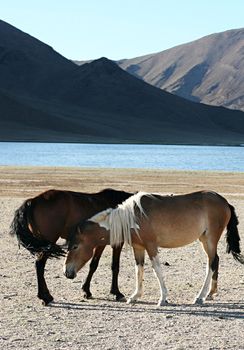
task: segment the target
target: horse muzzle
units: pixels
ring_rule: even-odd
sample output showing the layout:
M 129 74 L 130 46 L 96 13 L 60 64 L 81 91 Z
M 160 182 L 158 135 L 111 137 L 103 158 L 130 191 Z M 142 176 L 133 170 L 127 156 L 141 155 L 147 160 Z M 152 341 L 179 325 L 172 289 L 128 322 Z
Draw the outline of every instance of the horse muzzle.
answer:
M 66 267 L 64 270 L 64 274 L 67 278 L 72 279 L 74 279 L 76 277 L 76 273 L 74 269 L 72 268 Z

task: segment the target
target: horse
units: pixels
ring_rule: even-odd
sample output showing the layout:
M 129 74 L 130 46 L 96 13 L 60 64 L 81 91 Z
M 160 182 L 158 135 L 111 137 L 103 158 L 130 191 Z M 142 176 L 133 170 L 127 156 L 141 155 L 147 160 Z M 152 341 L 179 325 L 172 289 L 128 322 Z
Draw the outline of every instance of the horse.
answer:
M 145 250 L 149 257 L 160 287 L 160 298 L 158 302 L 159 306 L 167 304 L 167 290 L 161 269 L 158 252 L 158 248 L 175 248 L 187 245 L 199 239 L 207 256 L 207 270 L 205 280 L 201 289 L 194 301 L 197 304 L 203 304 L 206 299 L 213 299 L 213 295 L 217 293 L 217 285 L 219 262 L 219 257 L 217 253 L 217 245 L 222 233 L 226 229 L 227 252 L 232 254 L 235 260 L 244 265 L 244 257 L 241 253 L 239 242 L 240 238 L 237 227 L 238 221 L 234 207 L 223 197 L 216 192 L 206 191 L 200 191 L 182 195 L 166 196 L 158 194 L 139 192 L 126 200 L 115 209 L 110 208 L 97 214 L 73 228 L 68 239 L 68 251 L 64 265 L 64 273 L 66 277 L 71 279 L 75 278 L 78 272 L 92 256 L 93 248 L 99 245 L 103 246 L 109 244 L 113 247 L 119 246 L 123 243 L 133 246 L 136 270 L 136 289 L 127 302 L 132 303 L 142 296 Z
M 33 198 L 27 199 L 16 211 L 10 229 L 10 234 L 16 236 L 20 244 L 36 257 L 35 265 L 37 278 L 38 292 L 37 296 L 46 305 L 53 301 L 53 297 L 50 293 L 47 286 L 44 275 L 45 264 L 48 258 L 54 257 L 58 258 L 65 255 L 64 249 L 56 243 L 59 238 L 67 239 L 69 230 L 82 220 L 87 219 L 93 215 L 107 208 L 113 208 L 133 194 L 132 193 L 110 189 L 105 189 L 97 193 L 85 193 L 52 189 L 44 192 Z M 113 247 L 112 264 L 112 283 L 110 293 L 116 296 L 117 301 L 124 300 L 124 295 L 119 291 L 118 284 L 119 263 L 122 246 Z M 88 275 L 82 287 L 85 298 L 91 298 L 90 283 L 93 275 L 96 270 L 103 251 L 105 247 L 99 246 L 95 248 Z

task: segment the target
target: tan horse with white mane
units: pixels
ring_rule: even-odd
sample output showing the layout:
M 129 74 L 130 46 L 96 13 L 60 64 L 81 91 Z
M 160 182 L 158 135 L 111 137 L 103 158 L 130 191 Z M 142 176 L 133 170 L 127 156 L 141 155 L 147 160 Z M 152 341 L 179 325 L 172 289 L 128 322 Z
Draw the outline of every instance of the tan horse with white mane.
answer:
M 244 264 L 244 258 L 240 251 L 238 226 L 238 220 L 233 206 L 228 203 L 226 199 L 214 192 L 208 191 L 203 191 L 183 195 L 167 196 L 140 192 L 131 197 L 114 209 L 108 209 L 83 222 L 74 229 L 70 236 L 68 253 L 65 261 L 64 272 L 67 278 L 74 278 L 77 273 L 92 256 L 94 247 L 107 245 L 116 246 L 124 242 L 133 246 L 136 264 L 136 289 L 129 299 L 128 303 L 135 302 L 142 294 L 145 250 L 147 251 L 160 286 L 161 294 L 158 305 L 167 304 L 167 292 L 162 273 L 158 253 L 158 247 L 173 248 L 181 247 L 199 239 L 208 258 L 207 271 L 204 283 L 194 302 L 201 305 L 208 296 L 210 300 L 217 291 L 217 284 L 219 260 L 217 252 L 217 245 L 222 233 L 226 227 L 227 252 L 232 254 L 237 261 Z

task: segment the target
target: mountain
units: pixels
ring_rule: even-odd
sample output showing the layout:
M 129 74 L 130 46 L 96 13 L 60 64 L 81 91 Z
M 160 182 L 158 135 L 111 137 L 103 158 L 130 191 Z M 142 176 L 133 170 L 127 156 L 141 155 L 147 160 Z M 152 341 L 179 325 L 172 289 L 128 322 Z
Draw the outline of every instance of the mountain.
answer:
M 212 107 L 192 102 L 158 89 L 126 72 L 115 63 L 105 58 L 100 59 L 79 66 L 57 53 L 50 47 L 7 23 L 0 21 L 0 141 L 29 141 L 72 142 L 107 142 L 197 144 L 244 144 L 244 113 L 223 108 Z
M 136 58 L 124 60 L 121 60 L 117 63 L 128 72 L 140 78 L 154 86 L 190 100 L 207 104 L 242 110 L 244 111 L 244 28 L 243 28 L 210 35 L 189 43 L 177 46 L 173 48 L 157 53 Z

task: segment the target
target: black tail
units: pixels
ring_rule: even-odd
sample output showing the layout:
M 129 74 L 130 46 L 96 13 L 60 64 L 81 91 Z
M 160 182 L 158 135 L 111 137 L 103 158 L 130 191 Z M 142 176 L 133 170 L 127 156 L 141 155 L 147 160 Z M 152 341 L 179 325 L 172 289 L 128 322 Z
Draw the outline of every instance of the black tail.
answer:
M 66 254 L 61 248 L 61 247 L 56 244 L 33 235 L 28 226 L 28 224 L 31 220 L 30 221 L 32 210 L 32 199 L 28 199 L 15 211 L 15 215 L 10 227 L 10 235 L 16 235 L 20 246 L 21 245 L 33 254 L 43 253 L 47 253 L 49 257 L 55 257 L 57 258 Z
M 238 261 L 242 264 L 244 264 L 244 257 L 241 253 L 240 246 L 240 238 L 237 225 L 238 227 L 239 222 L 235 212 L 235 208 L 231 205 L 229 203 L 229 207 L 231 211 L 231 217 L 229 222 L 227 226 L 227 232 L 226 236 L 227 246 L 227 253 L 232 253 L 234 259 Z

